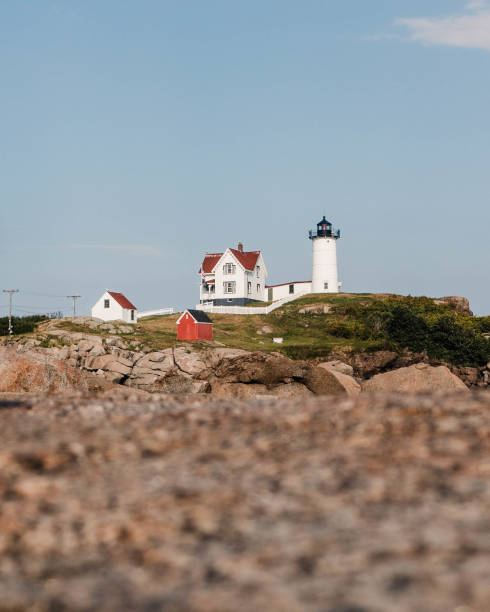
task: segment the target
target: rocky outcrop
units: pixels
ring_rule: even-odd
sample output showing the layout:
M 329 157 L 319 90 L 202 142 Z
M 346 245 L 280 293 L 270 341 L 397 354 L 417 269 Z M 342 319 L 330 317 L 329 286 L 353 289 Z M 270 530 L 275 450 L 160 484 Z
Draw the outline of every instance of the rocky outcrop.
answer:
M 332 308 L 332 304 L 317 303 L 319 304 L 313 304 L 305 306 L 297 311 L 301 314 L 328 314 Z
M 376 375 L 372 378 L 363 382 L 361 386 L 363 391 L 376 392 L 434 392 L 441 391 L 445 392 L 456 391 L 468 392 L 466 385 L 445 366 L 438 366 L 436 367 L 425 364 L 419 364 L 407 367 Z
M 0 348 L 0 392 L 17 393 L 21 392 L 54 394 L 59 393 L 65 393 L 76 390 L 84 391 L 88 388 L 87 383 L 80 371 L 69 365 L 64 361 L 55 358 L 50 355 L 41 355 L 34 353 L 20 353 L 13 348 Z
M 370 378 L 370 382 L 363 385 L 367 389 L 379 384 L 376 375 L 397 370 L 399 377 L 414 364 L 420 364 L 420 372 L 428 360 L 427 355 L 386 351 L 352 354 L 337 352 L 330 361 L 320 362 L 295 361 L 279 353 L 254 352 L 211 345 L 197 347 L 193 344 L 179 343 L 177 347 L 153 351 L 132 338 L 75 331 L 59 328 L 52 322 L 47 322 L 38 337 L 12 343 L 19 355 L 35 355 L 38 360 L 47 357 L 97 380 L 154 393 L 162 392 L 175 394 L 210 393 L 218 396 L 243 398 L 255 396 L 306 397 L 312 395 L 357 395 L 361 390 L 360 381 Z M 455 368 L 451 366 L 451 371 L 469 386 L 476 387 L 487 386 L 490 379 L 490 370 L 474 368 Z M 416 381 L 396 383 L 394 388 L 425 388 L 436 383 L 423 383 L 420 373 Z M 100 325 L 100 321 L 86 323 Z M 388 386 L 390 379 L 382 379 Z
M 456 311 L 473 316 L 473 313 L 470 308 L 470 304 L 468 299 L 464 297 L 460 296 L 447 296 L 435 299 L 434 298 L 434 303 L 439 305 L 443 305 L 448 304 L 454 305 Z

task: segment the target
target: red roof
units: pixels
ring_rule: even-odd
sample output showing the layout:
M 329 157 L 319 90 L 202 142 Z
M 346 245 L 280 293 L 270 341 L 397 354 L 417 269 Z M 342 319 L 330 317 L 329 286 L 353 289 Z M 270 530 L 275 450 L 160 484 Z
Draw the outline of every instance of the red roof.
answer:
M 121 293 L 114 292 L 108 291 L 107 293 L 116 300 L 117 303 L 122 307 L 126 309 L 131 309 L 136 310 L 136 306 L 135 306 Z
M 261 251 L 255 251 L 245 252 L 234 249 L 230 249 L 230 250 L 243 267 L 247 270 L 252 271 L 254 270 Z M 216 253 L 212 254 L 206 254 L 201 267 L 200 272 L 211 273 L 221 257 L 222 257 L 223 253 Z
M 224 253 L 216 253 L 214 254 L 206 254 L 202 264 L 200 272 L 211 273 L 214 268 Z

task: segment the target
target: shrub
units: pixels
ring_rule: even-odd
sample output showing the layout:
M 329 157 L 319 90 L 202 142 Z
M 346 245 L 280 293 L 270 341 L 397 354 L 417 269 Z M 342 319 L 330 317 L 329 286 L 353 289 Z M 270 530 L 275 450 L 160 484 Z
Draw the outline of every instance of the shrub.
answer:
M 39 323 L 48 319 L 48 317 L 44 315 L 32 315 L 34 316 L 18 317 L 12 317 L 12 325 L 14 334 L 30 333 L 36 328 Z M 8 317 L 0 317 L 0 336 L 5 336 L 9 334 L 8 325 Z

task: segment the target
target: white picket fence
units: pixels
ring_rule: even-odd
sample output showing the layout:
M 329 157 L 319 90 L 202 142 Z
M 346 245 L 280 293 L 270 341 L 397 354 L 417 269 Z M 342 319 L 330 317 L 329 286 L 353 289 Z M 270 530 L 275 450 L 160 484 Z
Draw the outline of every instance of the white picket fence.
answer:
M 249 307 L 227 306 L 215 306 L 211 304 L 200 304 L 196 305 L 196 309 L 211 313 L 221 314 L 254 315 L 263 314 L 267 315 L 289 302 L 293 301 L 310 293 L 311 292 L 303 292 L 291 295 L 276 301 L 268 306 L 260 307 Z
M 151 316 L 155 316 L 173 314 L 174 312 L 174 308 L 170 307 L 172 308 L 166 308 L 146 311 L 138 312 L 137 315 L 137 319 L 138 319 Z

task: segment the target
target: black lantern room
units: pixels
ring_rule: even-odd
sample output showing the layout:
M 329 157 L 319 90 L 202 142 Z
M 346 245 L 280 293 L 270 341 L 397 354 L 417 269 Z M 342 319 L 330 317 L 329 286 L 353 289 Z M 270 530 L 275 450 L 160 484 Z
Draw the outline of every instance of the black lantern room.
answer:
M 309 235 L 309 239 L 322 238 L 332 238 L 336 239 L 340 238 L 340 230 L 333 229 L 332 224 L 323 216 L 322 220 L 317 223 L 316 228 L 316 232 L 310 230 Z
M 317 236 L 320 237 L 331 237 L 332 235 L 332 224 L 328 221 L 326 219 L 324 215 L 323 218 L 320 222 L 317 223 Z

